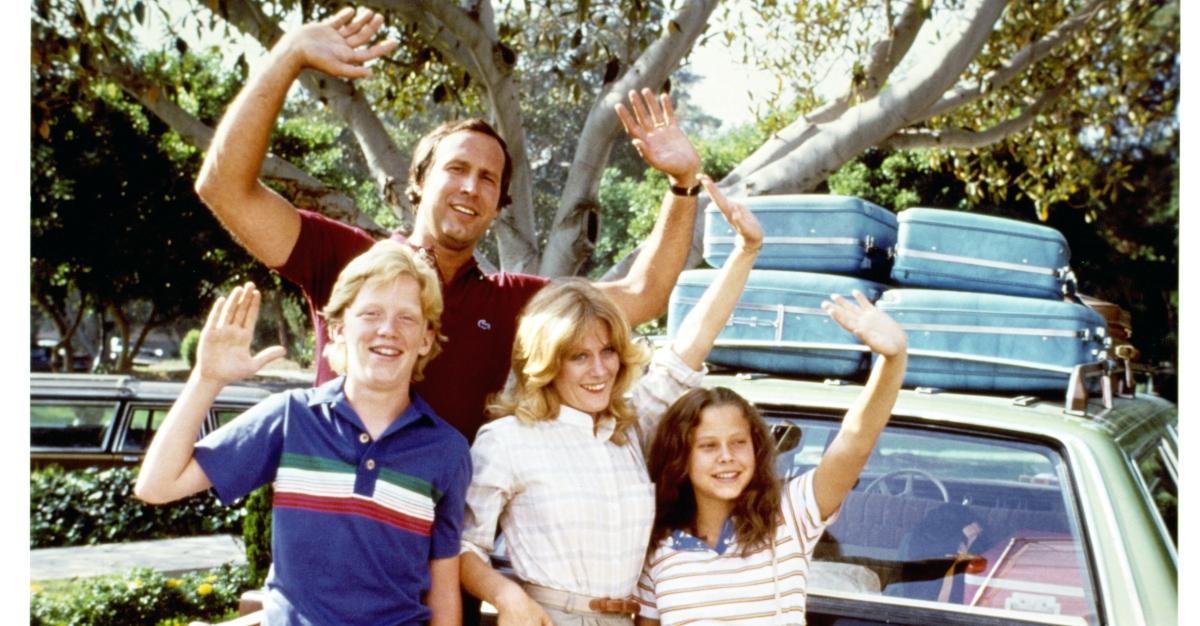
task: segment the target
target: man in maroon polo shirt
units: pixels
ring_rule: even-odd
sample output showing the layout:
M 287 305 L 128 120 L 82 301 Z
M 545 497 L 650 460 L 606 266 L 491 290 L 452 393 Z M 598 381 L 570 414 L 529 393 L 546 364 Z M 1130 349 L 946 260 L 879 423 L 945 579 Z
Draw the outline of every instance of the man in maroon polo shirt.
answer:
M 445 305 L 442 328 L 447 340 L 442 353 L 426 367 L 425 380 L 413 387 L 441 416 L 471 440 L 483 421 L 485 397 L 503 387 L 509 368 L 516 318 L 524 303 L 549 280 L 538 276 L 504 273 L 484 274 L 474 261 L 475 247 L 508 199 L 511 162 L 503 139 L 482 119 L 445 123 L 420 140 L 410 168 L 408 195 L 417 210 L 412 234 L 391 237 L 425 251 L 441 275 Z M 396 49 L 393 40 L 370 45 L 382 25 L 382 17 L 370 11 L 344 9 L 332 18 L 304 25 L 282 37 L 228 109 L 218 127 L 196 184 L 198 194 L 243 246 L 261 261 L 304 289 L 316 327 L 318 384 L 333 377 L 321 353 L 326 337 L 323 321 L 315 314 L 327 301 L 331 287 L 345 264 L 374 243 L 367 232 L 298 208 L 257 181 L 270 133 L 290 86 L 302 70 L 312 68 L 338 78 L 357 79 L 371 74 L 364 64 Z M 619 104 L 616 110 L 635 147 L 649 164 L 667 175 L 672 186 L 640 256 L 624 279 L 596 284 L 622 307 L 631 323 L 637 324 L 660 316 L 687 256 L 695 214 L 700 158 L 676 123 L 668 97 L 629 93 L 632 111 Z

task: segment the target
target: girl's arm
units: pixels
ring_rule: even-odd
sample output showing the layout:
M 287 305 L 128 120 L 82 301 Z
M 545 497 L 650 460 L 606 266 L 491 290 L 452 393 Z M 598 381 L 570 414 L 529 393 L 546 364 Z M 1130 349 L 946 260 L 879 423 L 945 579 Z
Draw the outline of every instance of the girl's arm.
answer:
M 907 359 L 907 336 L 898 324 L 887 315 L 875 308 L 865 296 L 856 290 L 853 294 L 857 305 L 838 295 L 831 296 L 832 302 L 823 302 L 822 307 L 837 323 L 853 334 L 879 356 L 864 388 L 844 418 L 839 432 L 823 456 L 814 473 L 813 485 L 822 520 L 835 512 L 860 476 L 880 434 L 889 419 L 904 376 Z
M 251 356 L 249 350 L 262 296 L 251 282 L 236 288 L 226 297 L 217 298 L 203 328 L 197 350 L 197 363 L 179 397 L 173 405 L 147 450 L 134 490 L 136 496 L 146 502 L 156 504 L 170 502 L 208 488 L 212 485 L 194 457 L 195 442 L 205 415 L 220 391 L 225 385 L 252 375 L 267 363 L 286 354 L 282 347 L 274 346 Z
M 739 203 L 728 200 L 709 177 L 701 175 L 700 179 L 706 190 L 736 232 L 736 238 L 733 251 L 697 304 L 686 316 L 682 322 L 671 347 L 691 369 L 698 370 L 702 366 L 716 339 L 730 317 L 743 290 L 763 241 L 763 230 L 753 213 Z

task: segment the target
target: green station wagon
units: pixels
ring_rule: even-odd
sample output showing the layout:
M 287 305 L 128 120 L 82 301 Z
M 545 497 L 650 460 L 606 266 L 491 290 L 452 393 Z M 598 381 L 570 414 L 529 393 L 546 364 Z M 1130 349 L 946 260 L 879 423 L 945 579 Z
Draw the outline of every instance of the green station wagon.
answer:
M 1074 624 L 1157 625 L 1177 622 L 1177 408 L 1152 392 L 1147 382 L 1135 393 L 1131 375 L 1110 365 L 1080 365 L 1073 374 L 1065 400 L 1027 396 L 1004 397 L 919 389 L 902 390 L 890 421 L 854 490 L 817 547 L 809 582 L 808 624 Z M 862 386 L 838 381 L 804 381 L 758 375 L 712 375 L 706 377 L 705 385 L 730 387 L 757 404 L 771 425 L 779 446 L 779 474 L 792 477 L 815 466 Z M 981 531 L 965 555 L 957 551 L 967 523 L 976 523 Z

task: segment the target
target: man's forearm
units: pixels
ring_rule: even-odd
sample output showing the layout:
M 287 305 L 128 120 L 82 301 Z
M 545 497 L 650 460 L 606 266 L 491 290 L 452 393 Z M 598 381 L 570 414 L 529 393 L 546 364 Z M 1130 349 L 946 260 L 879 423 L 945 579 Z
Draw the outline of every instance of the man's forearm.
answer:
M 668 191 L 664 198 L 654 228 L 649 236 L 643 241 L 640 252 L 626 276 L 618 281 L 597 287 L 608 288 L 607 293 L 622 307 L 630 323 L 635 325 L 657 318 L 665 311 L 670 292 L 684 267 L 690 249 L 697 206 L 697 198 L 676 195 Z

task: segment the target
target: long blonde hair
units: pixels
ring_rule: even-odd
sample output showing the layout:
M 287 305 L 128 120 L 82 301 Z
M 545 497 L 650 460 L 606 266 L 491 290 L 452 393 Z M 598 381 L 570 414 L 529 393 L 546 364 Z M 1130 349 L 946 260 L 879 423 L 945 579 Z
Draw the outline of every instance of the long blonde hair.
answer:
M 633 341 L 630 329 L 622 311 L 611 299 L 584 279 L 570 278 L 556 281 L 543 289 L 526 305 L 518 326 L 512 354 L 512 368 L 516 383 L 493 400 L 487 409 L 493 417 L 512 415 L 527 423 L 556 418 L 562 400 L 552 385 L 570 351 L 582 344 L 595 322 L 603 323 L 609 331 L 611 345 L 618 354 L 620 364 L 606 413 L 618 422 L 612 440 L 622 446 L 626 441 L 625 428 L 637 422 L 637 416 L 624 400 L 624 396 L 640 376 L 649 358 L 647 349 Z
M 446 339 L 440 334 L 443 303 L 439 279 L 433 268 L 412 249 L 395 241 L 384 240 L 376 243 L 367 251 L 350 261 L 340 273 L 333 287 L 329 300 L 320 313 L 327 323 L 331 340 L 335 328 L 342 325 L 346 309 L 352 304 L 364 285 L 371 283 L 388 283 L 405 276 L 413 278 L 419 285 L 421 311 L 429 329 L 433 329 L 435 339 L 428 353 L 419 357 L 413 369 L 412 381 L 420 381 L 423 377 L 423 367 L 441 351 L 441 342 Z M 323 353 L 332 369 L 340 375 L 346 373 L 346 356 L 344 345 L 332 341 L 325 345 Z

